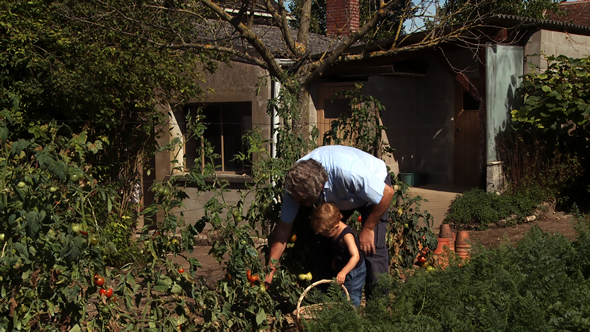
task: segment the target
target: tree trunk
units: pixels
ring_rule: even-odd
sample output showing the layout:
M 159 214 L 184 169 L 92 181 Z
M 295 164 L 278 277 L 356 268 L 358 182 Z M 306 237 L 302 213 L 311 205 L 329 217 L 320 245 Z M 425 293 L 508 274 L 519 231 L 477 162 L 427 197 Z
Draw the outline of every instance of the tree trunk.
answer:
M 309 145 L 311 137 L 312 124 L 314 124 L 310 120 L 310 115 L 311 97 L 308 88 L 302 85 L 297 93 L 298 106 L 299 110 L 299 117 L 294 119 L 293 128 L 296 134 L 301 136 L 304 141 L 310 150 L 314 145 Z M 310 151 L 304 151 L 303 154 L 304 154 Z

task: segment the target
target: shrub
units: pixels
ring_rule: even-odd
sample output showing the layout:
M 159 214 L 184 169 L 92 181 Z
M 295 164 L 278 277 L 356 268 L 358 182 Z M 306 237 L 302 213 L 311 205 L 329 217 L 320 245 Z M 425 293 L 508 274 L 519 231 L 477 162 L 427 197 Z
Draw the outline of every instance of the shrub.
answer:
M 538 206 L 542 203 L 542 195 L 535 194 L 537 192 L 528 193 L 504 194 L 488 193 L 481 189 L 473 189 L 457 196 L 450 206 L 448 214 L 445 218 L 445 223 L 452 223 L 460 227 L 468 225 L 474 225 L 481 229 L 485 229 L 490 224 L 513 215 L 517 217 L 517 221 L 533 213 Z
M 342 320 L 342 312 L 332 315 L 328 312 L 320 322 L 309 322 L 309 331 L 318 331 L 318 325 L 333 331 L 358 331 L 360 326 L 365 331 L 400 331 L 404 330 L 437 331 L 461 330 L 466 331 L 513 331 L 588 330 L 590 326 L 590 307 L 586 300 L 590 293 L 590 266 L 586 258 L 590 253 L 590 222 L 578 214 L 576 225 L 580 235 L 572 243 L 559 234 L 545 233 L 537 227 L 532 228 L 515 247 L 505 243 L 496 249 L 486 249 L 480 246 L 475 246 L 471 259 L 460 267 L 457 261 L 452 261 L 446 269 L 433 272 L 418 272 L 402 284 L 391 283 L 390 296 L 367 304 L 366 309 L 357 315 L 349 315 L 346 320 Z

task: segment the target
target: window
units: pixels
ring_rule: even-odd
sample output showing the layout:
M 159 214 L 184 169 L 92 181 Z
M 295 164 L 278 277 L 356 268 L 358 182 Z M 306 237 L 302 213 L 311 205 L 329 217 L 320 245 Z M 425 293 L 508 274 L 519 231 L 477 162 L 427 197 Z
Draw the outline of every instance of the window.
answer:
M 193 119 L 198 109 L 205 118 L 203 122 L 207 127 L 202 138 L 210 142 L 216 152 L 221 157 L 214 162 L 219 166 L 218 172 L 223 173 L 237 173 L 241 174 L 248 171 L 250 166 L 246 163 L 233 160 L 235 155 L 240 152 L 245 152 L 245 148 L 242 141 L 242 136 L 245 131 L 251 130 L 252 126 L 252 111 L 250 102 L 236 102 L 232 103 L 219 103 L 196 105 L 192 105 L 185 107 L 185 114 L 190 114 Z M 201 139 L 190 139 L 185 144 L 186 167 L 190 168 L 194 167 L 196 162 L 200 162 L 204 165 L 205 160 L 195 160 L 197 147 L 204 143 Z M 183 132 L 186 132 L 186 126 L 181 126 Z

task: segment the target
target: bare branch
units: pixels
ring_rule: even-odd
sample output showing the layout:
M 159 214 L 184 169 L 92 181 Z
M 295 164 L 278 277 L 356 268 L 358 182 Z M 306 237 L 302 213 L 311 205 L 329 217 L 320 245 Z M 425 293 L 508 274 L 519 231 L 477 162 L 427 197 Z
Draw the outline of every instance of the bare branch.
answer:
M 272 5 L 271 0 L 265 0 L 266 10 L 272 15 L 274 19 L 279 25 L 282 34 L 287 47 L 293 54 L 297 54 L 297 52 L 293 38 L 291 35 L 287 17 L 287 12 L 284 6 L 284 0 L 278 0 L 278 3 L 280 12 L 278 14 Z
M 285 74 L 281 67 L 276 62 L 273 55 L 267 47 L 262 42 L 259 37 L 241 22 L 234 20 L 233 17 L 228 14 L 222 9 L 210 0 L 201 0 L 201 2 L 216 13 L 220 17 L 226 21 L 231 23 L 241 36 L 246 39 L 257 52 L 267 65 L 267 68 L 274 77 L 283 77 Z
M 402 0 L 392 0 L 382 6 L 368 22 L 356 32 L 352 34 L 348 39 L 344 41 L 332 51 L 330 55 L 327 56 L 326 59 L 315 64 L 312 64 L 314 68 L 311 74 L 306 77 L 305 80 L 304 85 L 308 85 L 315 81 L 325 73 L 328 68 L 334 64 L 345 51 L 361 38 L 374 29 L 378 22 L 382 20 L 391 10 L 395 6 L 399 4 Z

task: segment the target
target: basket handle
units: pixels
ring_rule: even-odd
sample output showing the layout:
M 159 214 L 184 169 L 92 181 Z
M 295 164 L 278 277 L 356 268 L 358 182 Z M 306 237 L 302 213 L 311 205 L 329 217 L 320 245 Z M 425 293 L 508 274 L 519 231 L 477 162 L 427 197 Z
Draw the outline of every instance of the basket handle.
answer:
M 317 281 L 308 286 L 301 295 L 298 301 L 296 309 L 297 314 L 297 318 L 299 321 L 300 317 L 300 309 L 299 311 L 302 302 L 306 294 L 314 287 L 321 284 L 330 283 L 334 281 L 330 279 L 323 279 L 318 281 Z M 339 284 L 344 291 L 348 300 L 350 300 L 349 292 L 343 284 Z

